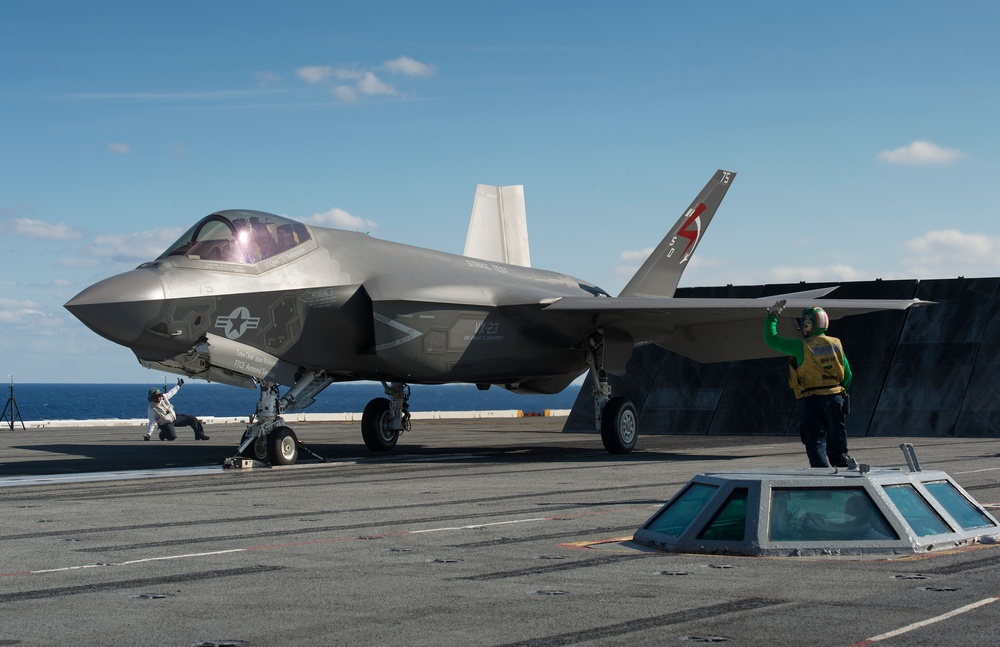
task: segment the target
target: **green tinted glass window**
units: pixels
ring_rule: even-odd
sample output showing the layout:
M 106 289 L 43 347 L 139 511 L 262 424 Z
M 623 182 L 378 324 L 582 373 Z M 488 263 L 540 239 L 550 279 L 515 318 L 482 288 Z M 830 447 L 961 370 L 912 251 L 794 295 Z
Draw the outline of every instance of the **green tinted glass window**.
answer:
M 698 539 L 714 540 L 741 541 L 745 540 L 748 488 L 734 488 L 724 505 L 698 536 Z
M 898 535 L 891 527 L 863 488 L 773 488 L 771 495 L 770 514 L 768 536 L 773 541 L 862 541 L 898 539 Z
M 922 483 L 928 491 L 960 525 L 964 530 L 994 526 L 996 525 L 967 499 L 960 491 L 947 481 Z
M 717 490 L 718 486 L 693 483 L 664 510 L 646 525 L 646 529 L 669 535 L 680 535 L 701 511 L 706 503 L 710 500 Z
M 912 485 L 906 484 L 890 485 L 883 487 L 886 493 L 915 533 L 919 536 L 927 536 L 951 532 L 952 530 L 920 495 Z

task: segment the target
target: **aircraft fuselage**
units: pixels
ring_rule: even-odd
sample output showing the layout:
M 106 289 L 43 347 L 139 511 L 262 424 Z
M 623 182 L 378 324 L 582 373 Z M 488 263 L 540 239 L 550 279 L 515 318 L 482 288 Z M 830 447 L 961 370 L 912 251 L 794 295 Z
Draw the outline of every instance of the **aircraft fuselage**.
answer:
M 537 316 L 544 305 L 557 298 L 604 295 L 598 287 L 563 274 L 469 258 L 380 240 L 364 234 L 312 227 L 295 246 L 250 262 L 215 257 L 194 245 L 173 247 L 184 253 L 168 253 L 129 272 L 104 280 L 80 294 L 66 306 L 96 332 L 131 349 L 146 366 L 251 387 L 253 377 L 291 386 L 302 369 L 321 370 L 335 380 L 373 380 L 430 383 L 460 382 L 503 385 L 517 390 L 552 392 L 561 390 L 587 367 L 580 341 L 589 333 L 577 317 L 566 315 L 565 322 Z M 234 220 L 244 212 L 224 212 L 218 216 Z M 525 305 L 526 297 L 534 294 L 538 303 Z M 211 352 L 225 344 L 226 353 Z

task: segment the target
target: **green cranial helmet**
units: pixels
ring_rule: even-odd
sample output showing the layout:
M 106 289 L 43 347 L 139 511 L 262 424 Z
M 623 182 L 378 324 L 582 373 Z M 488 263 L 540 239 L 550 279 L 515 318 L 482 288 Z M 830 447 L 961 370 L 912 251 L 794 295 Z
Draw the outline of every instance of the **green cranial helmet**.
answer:
M 151 388 L 148 392 L 147 397 L 149 401 L 153 401 L 163 395 L 159 388 Z
M 801 314 L 803 321 L 808 319 L 812 322 L 814 331 L 819 333 L 826 332 L 829 326 L 829 316 L 821 307 L 811 307 L 803 310 Z

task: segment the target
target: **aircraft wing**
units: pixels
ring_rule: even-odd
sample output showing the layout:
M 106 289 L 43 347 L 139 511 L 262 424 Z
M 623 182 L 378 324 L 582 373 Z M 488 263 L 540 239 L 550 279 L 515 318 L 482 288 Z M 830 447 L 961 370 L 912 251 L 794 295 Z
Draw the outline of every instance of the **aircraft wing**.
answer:
M 630 334 L 636 344 L 652 343 L 700 362 L 730 361 L 779 356 L 763 342 L 763 322 L 767 308 L 783 296 L 787 302 L 781 318 L 794 319 L 805 307 L 820 306 L 834 319 L 854 315 L 889 310 L 900 310 L 932 303 L 920 300 L 838 299 L 816 299 L 820 290 L 788 295 L 776 295 L 758 298 L 640 298 L 574 297 L 560 299 L 546 306 L 543 311 L 552 315 L 575 313 L 585 316 L 595 325 L 620 329 Z

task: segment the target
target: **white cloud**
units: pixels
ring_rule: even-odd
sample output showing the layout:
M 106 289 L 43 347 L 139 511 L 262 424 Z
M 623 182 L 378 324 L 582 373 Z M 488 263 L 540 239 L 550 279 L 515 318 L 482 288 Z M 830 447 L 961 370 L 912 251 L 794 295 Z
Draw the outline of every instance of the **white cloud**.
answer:
M 327 66 L 305 66 L 296 70 L 297 75 L 304 80 L 310 83 L 318 83 L 324 80 L 334 74 L 334 68 Z
M 333 208 L 325 212 L 316 214 L 309 217 L 302 219 L 306 222 L 320 226 L 354 230 L 367 230 L 379 227 L 376 223 L 353 215 L 343 209 L 337 208 Z
M 868 280 L 872 279 L 870 272 L 861 270 L 845 264 L 833 264 L 821 267 L 810 266 L 802 267 L 778 267 L 770 268 L 767 272 L 768 277 L 764 282 L 791 283 L 800 281 L 813 282 L 852 281 Z
M 334 77 L 339 80 L 358 80 L 362 78 L 365 71 L 344 67 L 340 67 L 333 70 Z
M 108 147 L 112 152 L 120 154 L 127 154 L 131 152 L 131 145 L 124 143 L 118 143 L 116 142 L 108 144 Z
M 24 300 L 18 300 L 6 298 L 0 298 L 0 321 L 7 322 L 16 322 L 28 318 L 44 317 L 45 313 L 41 309 L 42 305 L 34 301 Z
M 358 93 L 353 87 L 345 85 L 341 85 L 333 88 L 331 91 L 334 97 L 343 102 L 352 102 L 358 100 Z
M 398 58 L 384 63 L 383 67 L 393 73 L 397 73 L 412 76 L 428 77 L 434 74 L 434 68 L 428 64 L 422 63 L 406 56 L 401 56 Z
M 906 243 L 906 249 L 911 252 L 919 254 L 938 254 L 943 253 L 960 254 L 978 259 L 989 257 L 996 257 L 1000 249 L 1000 238 L 992 237 L 980 234 L 967 234 L 952 229 L 950 230 L 931 231 Z
M 362 96 L 377 96 L 406 97 L 406 93 L 379 76 L 375 71 L 383 70 L 395 75 L 411 77 L 428 77 L 435 73 L 433 66 L 406 56 L 401 56 L 396 59 L 386 61 L 379 67 L 370 68 L 346 65 L 334 66 L 307 66 L 299 68 L 296 73 L 301 79 L 314 84 L 323 83 L 329 80 L 340 83 L 331 88 L 331 94 L 338 100 L 344 102 L 355 102 Z
M 86 247 L 85 251 L 93 258 L 120 263 L 134 264 L 154 260 L 172 243 L 179 237 L 183 230 L 179 228 L 162 228 L 148 231 L 123 234 L 96 236 L 92 245 Z M 68 259 L 60 265 L 74 266 L 74 261 Z M 85 267 L 88 263 L 88 259 L 80 259 Z
M 654 250 L 654 247 L 638 250 L 627 250 L 620 252 L 620 258 L 623 263 L 612 268 L 616 276 L 627 279 L 634 275 L 642 264 Z
M 621 252 L 620 256 L 623 261 L 630 264 L 635 264 L 636 267 L 640 266 L 650 255 L 654 251 L 653 247 L 640 250 L 628 250 Z
M 42 306 L 38 303 L 30 300 L 20 300 L 0 297 L 0 308 L 8 309 L 15 308 L 39 308 Z
M 963 157 L 963 153 L 956 149 L 947 149 L 925 140 L 920 140 L 893 150 L 887 150 L 879 153 L 878 159 L 890 164 L 919 165 L 950 164 Z
M 384 82 L 371 72 L 366 72 L 358 82 L 357 87 L 360 92 L 367 95 L 388 95 L 393 96 L 398 94 L 396 88 Z
M 911 273 L 919 278 L 933 277 L 940 278 L 955 276 L 995 276 L 1000 268 L 1000 237 L 981 234 L 968 234 L 953 229 L 928 232 L 906 242 L 905 249 L 909 256 L 905 261 Z
M 38 220 L 21 217 L 4 221 L 0 220 L 0 231 L 5 231 L 31 238 L 51 240 L 73 240 L 82 238 L 82 232 L 63 223 L 53 224 Z

